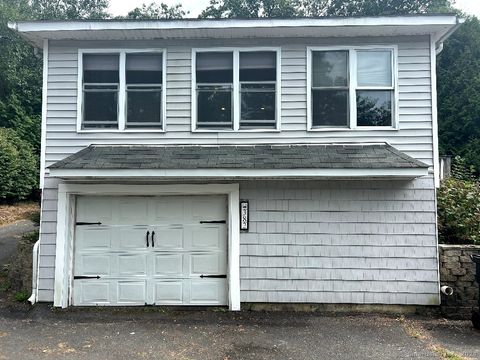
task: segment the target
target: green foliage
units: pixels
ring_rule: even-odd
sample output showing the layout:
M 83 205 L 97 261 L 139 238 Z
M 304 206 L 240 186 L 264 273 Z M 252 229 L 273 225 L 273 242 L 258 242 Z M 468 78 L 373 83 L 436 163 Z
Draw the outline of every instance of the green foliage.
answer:
M 438 219 L 438 225 L 440 242 L 451 244 L 480 244 L 480 184 L 479 179 L 474 177 L 472 169 L 467 166 L 465 160 L 459 157 L 455 157 L 452 171 L 452 177 L 443 181 L 437 193 Z
M 24 302 L 28 300 L 29 296 L 28 292 L 24 291 L 18 291 L 20 292 L 16 292 L 14 296 L 16 301 L 20 302 Z
M 439 57 L 437 67 L 438 81 L 439 138 L 440 149 L 442 153 L 462 156 L 467 162 L 475 167 L 477 173 L 480 173 L 480 22 L 477 18 L 471 17 L 447 40 L 443 51 Z
M 337 16 L 360 16 L 395 15 L 427 13 L 452 10 L 450 0 L 335 0 L 211 0 L 209 5 L 202 13 L 199 17 L 206 18 L 245 18 L 268 17 L 296 17 Z
M 39 231 L 37 230 L 22 235 L 22 239 L 27 241 L 30 243 L 34 244 L 38 241 L 39 237 Z
M 182 4 L 177 4 L 172 6 L 162 3 L 158 6 L 155 2 L 148 5 L 144 4 L 140 7 L 138 7 L 129 12 L 125 18 L 128 19 L 179 19 L 185 17 L 188 13 L 183 8 Z
M 70 20 L 85 19 L 101 19 L 109 17 L 107 10 L 109 5 L 109 0 L 31 0 L 31 8 L 33 13 L 37 19 L 59 20 L 72 19 Z
M 15 132 L 11 129 L 0 128 L 0 201 L 5 202 L 13 202 L 27 198 L 37 186 L 37 160 L 30 144 L 19 138 Z

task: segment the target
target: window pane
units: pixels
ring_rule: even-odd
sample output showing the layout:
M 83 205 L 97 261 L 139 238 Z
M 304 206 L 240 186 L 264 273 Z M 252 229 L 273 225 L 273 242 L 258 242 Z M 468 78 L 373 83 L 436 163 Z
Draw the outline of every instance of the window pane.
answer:
M 270 128 L 276 128 L 275 115 L 275 84 L 243 84 L 241 90 L 241 114 L 240 127 L 243 128 L 265 127 Z
M 83 54 L 83 79 L 84 83 L 119 83 L 119 55 L 117 54 L 110 55 L 100 54 Z
M 392 126 L 392 101 L 393 91 L 357 91 L 357 126 Z
M 341 126 L 345 127 L 348 126 L 348 91 L 344 90 L 313 90 L 312 93 L 313 109 L 312 124 L 314 127 L 327 126 Z
M 155 89 L 148 90 L 144 89 L 128 89 L 127 94 L 127 122 L 126 124 L 127 128 L 152 127 L 157 127 L 161 125 L 161 89 Z
M 232 128 L 232 92 L 231 87 L 223 87 L 207 86 L 205 87 L 200 87 L 197 91 L 197 112 L 198 116 L 197 123 L 197 128 Z
M 126 54 L 126 80 L 127 84 L 162 84 L 162 54 L 148 53 L 150 54 Z
M 392 55 L 391 51 L 357 51 L 357 81 L 359 86 L 392 86 Z
M 84 115 L 83 128 L 87 129 L 90 128 L 117 128 L 117 116 L 118 108 L 117 110 L 118 92 L 116 91 L 105 91 L 97 90 L 90 93 L 87 89 L 84 93 Z
M 348 86 L 348 51 L 317 51 L 312 53 L 312 82 L 314 87 L 344 87 Z
M 265 51 L 261 52 L 240 52 L 240 81 L 276 81 L 276 53 L 272 51 Z
M 229 52 L 205 52 L 205 53 L 196 53 L 196 78 L 197 83 L 216 83 L 221 84 L 233 82 L 233 53 Z

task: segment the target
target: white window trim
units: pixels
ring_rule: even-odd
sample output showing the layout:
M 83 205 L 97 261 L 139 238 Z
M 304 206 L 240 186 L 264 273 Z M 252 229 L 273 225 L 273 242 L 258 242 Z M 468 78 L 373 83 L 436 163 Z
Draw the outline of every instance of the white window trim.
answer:
M 342 132 L 345 131 L 399 131 L 399 95 L 398 72 L 398 45 L 380 45 L 347 46 L 307 47 L 307 131 L 315 132 L 336 131 Z M 349 51 L 349 107 L 348 111 L 349 115 L 348 123 L 348 127 L 313 127 L 313 116 L 311 86 L 312 88 L 312 52 L 317 51 L 343 51 Z M 356 126 L 356 106 L 351 106 L 356 103 L 356 90 L 359 89 L 357 82 L 356 56 L 354 52 L 363 50 L 388 50 L 392 51 L 392 77 L 394 98 L 392 108 L 392 126 Z M 365 89 L 371 89 L 371 87 L 365 87 Z
M 281 132 L 281 97 L 282 93 L 281 80 L 281 47 L 210 47 L 208 48 L 192 48 L 191 76 L 192 80 L 191 87 L 191 131 L 199 133 L 205 132 L 209 133 L 254 132 Z M 232 106 L 233 112 L 233 129 L 197 129 L 197 106 L 196 83 L 196 54 L 200 52 L 233 52 L 233 102 Z M 269 129 L 240 129 L 240 92 L 239 69 L 239 56 L 240 52 L 260 52 L 263 51 L 272 51 L 276 52 L 276 99 L 275 103 L 276 107 L 275 112 L 276 127 Z
M 166 105 L 166 73 L 167 69 L 166 62 L 166 58 L 167 54 L 165 49 L 153 49 L 109 48 L 97 48 L 93 49 L 78 49 L 78 58 L 77 97 L 77 124 L 76 129 L 77 133 L 165 133 L 167 128 Z M 162 129 L 125 129 L 126 117 L 126 76 L 125 72 L 126 60 L 126 55 L 132 53 L 158 53 L 162 54 L 162 74 L 161 119 Z M 119 54 L 119 76 L 118 117 L 118 129 L 82 129 L 83 113 L 83 54 L 111 54 Z
M 130 195 L 151 196 L 174 195 L 228 195 L 228 201 L 228 293 L 228 302 L 230 311 L 240 311 L 240 245 L 239 184 L 208 184 L 204 185 L 194 184 L 166 185 L 153 185 L 85 184 L 61 183 L 58 188 L 58 200 L 55 271 L 54 296 L 54 306 L 65 308 L 72 304 L 73 272 L 73 258 L 75 211 L 75 201 L 77 195 L 92 195 L 125 196 Z

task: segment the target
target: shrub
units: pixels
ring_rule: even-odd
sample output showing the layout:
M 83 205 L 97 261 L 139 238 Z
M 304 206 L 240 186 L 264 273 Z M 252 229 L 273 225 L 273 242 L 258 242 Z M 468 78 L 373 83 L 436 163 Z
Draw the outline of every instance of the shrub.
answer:
M 37 186 L 37 161 L 32 148 L 29 144 L 18 137 L 14 130 L 10 129 L 0 128 L 0 202 L 13 202 L 27 198 Z
M 454 244 L 480 244 L 480 182 L 473 180 L 458 179 L 453 177 L 443 181 L 437 193 L 439 239 L 441 243 Z

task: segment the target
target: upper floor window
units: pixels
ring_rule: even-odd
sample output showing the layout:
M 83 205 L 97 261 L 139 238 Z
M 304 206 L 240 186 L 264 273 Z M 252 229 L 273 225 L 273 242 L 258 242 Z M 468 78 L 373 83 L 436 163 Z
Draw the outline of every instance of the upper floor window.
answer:
M 332 128 L 391 128 L 395 126 L 395 75 L 394 48 L 352 49 L 313 50 L 310 55 L 310 82 L 311 86 L 309 96 L 309 128 L 313 129 Z
M 120 51 L 109 53 L 96 53 L 80 52 L 81 62 L 83 66 L 81 74 L 82 94 L 79 110 L 78 130 L 119 130 L 152 129 L 161 130 L 163 126 L 162 116 L 163 112 L 163 54 L 159 52 L 137 52 Z
M 193 109 L 194 124 L 193 129 L 228 130 L 274 130 L 278 128 L 279 112 L 278 58 L 276 50 L 227 50 L 223 51 L 198 51 L 194 53 L 195 63 L 195 105 Z

